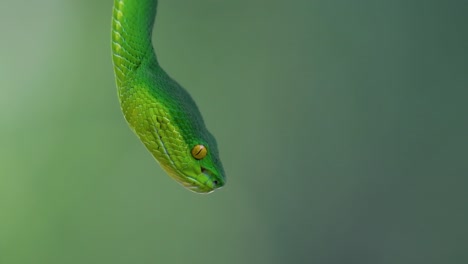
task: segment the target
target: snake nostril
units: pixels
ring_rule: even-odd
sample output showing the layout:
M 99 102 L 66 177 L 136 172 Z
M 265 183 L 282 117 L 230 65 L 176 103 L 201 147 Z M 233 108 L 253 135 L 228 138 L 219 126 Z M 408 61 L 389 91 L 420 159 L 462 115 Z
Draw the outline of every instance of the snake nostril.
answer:
M 203 167 L 201 167 L 201 173 L 202 173 L 209 177 L 210 180 L 214 187 L 219 187 L 223 185 L 222 181 L 218 180 L 212 172 L 207 169 Z

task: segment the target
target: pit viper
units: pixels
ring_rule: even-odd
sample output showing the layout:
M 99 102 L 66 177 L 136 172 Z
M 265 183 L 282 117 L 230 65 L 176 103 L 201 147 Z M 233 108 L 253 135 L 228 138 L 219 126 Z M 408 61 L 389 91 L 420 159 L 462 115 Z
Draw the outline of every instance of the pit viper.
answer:
M 160 66 L 152 44 L 152 34 L 157 8 L 158 0 L 114 0 L 112 19 L 111 42 L 114 71 L 120 105 L 124 116 L 129 126 L 165 171 L 170 176 L 190 190 L 199 193 L 209 193 L 222 186 L 226 183 L 225 173 L 219 155 L 217 144 L 214 137 L 207 129 L 201 114 L 196 104 L 188 92 L 167 74 Z

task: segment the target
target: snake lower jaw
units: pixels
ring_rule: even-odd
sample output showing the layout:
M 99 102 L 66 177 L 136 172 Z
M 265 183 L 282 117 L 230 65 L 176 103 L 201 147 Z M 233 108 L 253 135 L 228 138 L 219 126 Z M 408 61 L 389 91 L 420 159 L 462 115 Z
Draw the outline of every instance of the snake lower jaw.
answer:
M 202 194 L 207 194 L 212 192 L 217 189 L 221 188 L 224 185 L 224 181 L 214 180 L 212 179 L 217 177 L 214 177 L 211 172 L 203 168 L 202 167 L 201 173 L 198 175 L 194 177 L 190 176 L 186 176 L 186 181 L 182 183 L 185 187 L 194 192 Z

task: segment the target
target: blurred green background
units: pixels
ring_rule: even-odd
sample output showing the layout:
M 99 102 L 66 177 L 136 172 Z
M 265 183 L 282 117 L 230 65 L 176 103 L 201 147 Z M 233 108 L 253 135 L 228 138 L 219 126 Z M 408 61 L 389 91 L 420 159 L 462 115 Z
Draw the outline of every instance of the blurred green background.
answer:
M 2 1 L 0 11 L 0 264 L 39 263 L 270 263 L 468 263 L 468 117 L 467 1 L 409 1 L 251 0 L 229 1 L 201 0 L 160 0 L 154 39 L 160 62 L 170 74 L 192 93 L 204 115 L 207 125 L 217 138 L 228 179 L 227 187 L 209 195 L 197 195 L 184 189 L 166 175 L 126 125 L 118 104 L 110 54 L 110 28 L 112 1 L 20 1 Z

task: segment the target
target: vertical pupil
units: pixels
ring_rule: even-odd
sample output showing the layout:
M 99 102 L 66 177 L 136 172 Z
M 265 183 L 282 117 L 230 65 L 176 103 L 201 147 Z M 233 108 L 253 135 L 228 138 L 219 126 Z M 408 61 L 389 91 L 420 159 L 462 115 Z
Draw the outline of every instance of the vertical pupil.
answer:
M 198 156 L 203 150 L 203 148 L 199 148 L 199 149 L 196 155 Z
M 205 157 L 207 153 L 207 149 L 202 145 L 196 145 L 192 150 L 192 156 L 197 159 L 201 159 Z

